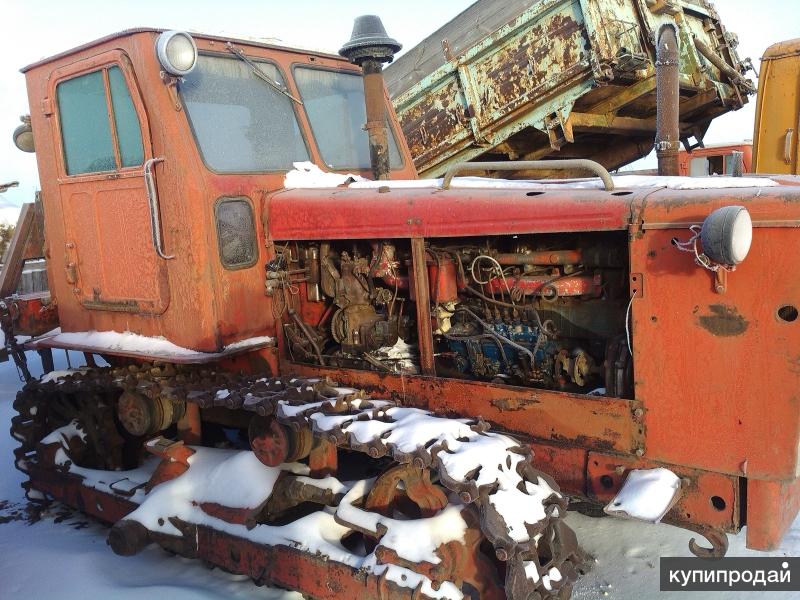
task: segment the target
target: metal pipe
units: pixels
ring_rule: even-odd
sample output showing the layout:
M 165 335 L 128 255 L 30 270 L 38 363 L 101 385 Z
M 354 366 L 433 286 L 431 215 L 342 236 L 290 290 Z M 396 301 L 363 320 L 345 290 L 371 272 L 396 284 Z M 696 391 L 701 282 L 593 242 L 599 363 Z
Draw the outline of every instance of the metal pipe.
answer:
M 435 364 L 431 322 L 430 291 L 424 238 L 411 238 L 412 260 L 412 273 L 416 295 L 416 303 L 418 335 L 418 344 L 420 367 L 422 375 L 435 376 Z
M 388 128 L 386 116 L 386 101 L 382 69 L 382 64 L 392 62 L 394 56 L 402 47 L 397 41 L 388 36 L 379 17 L 375 15 L 362 15 L 355 20 L 351 38 L 338 52 L 353 63 L 362 67 L 367 121 L 365 126 L 368 136 L 372 171 L 375 180 L 385 180 L 389 178 L 390 163 L 389 161 Z
M 581 263 L 583 259 L 583 254 L 581 250 L 555 250 L 549 251 L 545 250 L 526 253 L 503 253 L 499 254 L 495 257 L 499 264 L 504 265 L 572 265 Z
M 311 345 L 321 366 L 325 366 L 326 364 L 321 352 L 321 349 L 308 325 L 301 319 L 293 309 L 289 309 L 288 313 L 303 334 Z
M 388 129 L 386 115 L 382 62 L 378 60 L 366 60 L 362 63 L 364 91 L 367 121 L 365 126 L 368 136 L 370 159 L 374 180 L 389 180 L 390 162 L 389 156 Z
M 658 175 L 675 176 L 679 175 L 679 158 L 680 144 L 679 111 L 680 86 L 679 77 L 679 53 L 676 29 L 674 25 L 664 25 L 659 32 L 657 47 L 656 76 L 657 108 L 657 129 L 655 141 L 655 148 L 658 160 Z
M 752 82 L 741 74 L 724 60 L 724 58 L 715 52 L 704 42 L 700 38 L 694 37 L 694 44 L 700 54 L 710 62 L 729 80 L 731 84 L 744 87 L 746 93 L 755 93 L 755 88 Z
M 602 180 L 606 191 L 614 191 L 613 179 L 607 170 L 597 162 L 585 159 L 570 159 L 567 160 L 506 161 L 492 162 L 465 162 L 457 163 L 448 168 L 443 178 L 442 189 L 449 189 L 453 178 L 457 173 L 467 171 L 517 171 L 521 170 L 538 171 L 563 170 L 582 170 L 592 172 Z

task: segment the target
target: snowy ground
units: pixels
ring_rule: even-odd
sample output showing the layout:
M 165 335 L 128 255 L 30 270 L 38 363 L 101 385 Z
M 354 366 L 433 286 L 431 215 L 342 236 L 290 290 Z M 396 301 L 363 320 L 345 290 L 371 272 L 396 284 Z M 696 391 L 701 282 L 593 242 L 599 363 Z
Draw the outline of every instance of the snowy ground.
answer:
M 57 597 L 61 600 L 96 598 L 132 599 L 162 597 L 173 599 L 218 599 L 241 598 L 299 600 L 301 595 L 255 586 L 247 579 L 208 569 L 199 562 L 169 556 L 157 548 L 150 548 L 132 559 L 115 556 L 105 543 L 106 528 L 61 506 L 53 506 L 37 522 L 31 523 L 19 485 L 23 475 L 13 468 L 12 450 L 16 444 L 7 433 L 13 410 L 11 404 L 20 383 L 12 363 L 2 363 L 0 367 L 0 599 L 32 599 Z M 731 597 L 732 593 L 703 594 L 659 593 L 659 556 L 687 556 L 690 533 L 665 525 L 649 525 L 609 518 L 592 518 L 571 512 L 567 520 L 576 531 L 583 548 L 597 558 L 595 568 L 578 583 L 573 596 L 576 600 L 702 598 L 721 599 Z M 775 555 L 800 556 L 800 523 L 798 519 Z M 745 549 L 745 536 L 731 537 L 730 556 L 759 555 Z M 786 600 L 800 596 L 796 591 L 768 594 L 769 599 Z M 64 353 L 57 353 L 56 368 L 66 368 Z M 32 371 L 38 368 L 38 357 L 30 354 Z M 80 355 L 72 354 L 73 366 L 80 364 Z

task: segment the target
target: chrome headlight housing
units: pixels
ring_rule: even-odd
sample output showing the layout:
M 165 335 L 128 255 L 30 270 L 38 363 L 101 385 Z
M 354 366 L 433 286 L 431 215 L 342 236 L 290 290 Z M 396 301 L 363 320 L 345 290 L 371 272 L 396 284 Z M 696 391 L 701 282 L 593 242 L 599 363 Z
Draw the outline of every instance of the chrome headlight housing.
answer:
M 164 71 L 175 76 L 184 76 L 191 72 L 196 65 L 198 52 L 194 40 L 188 33 L 174 30 L 161 33 L 157 39 L 156 48 L 157 57 Z

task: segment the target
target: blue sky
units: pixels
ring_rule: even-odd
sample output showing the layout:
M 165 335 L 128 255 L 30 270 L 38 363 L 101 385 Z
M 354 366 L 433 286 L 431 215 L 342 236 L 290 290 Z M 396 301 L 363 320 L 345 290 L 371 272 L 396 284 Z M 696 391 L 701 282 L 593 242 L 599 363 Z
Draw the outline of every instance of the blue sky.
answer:
M 6 51 L 0 55 L 0 183 L 18 179 L 21 185 L 0 196 L 0 207 L 31 201 L 38 184 L 34 157 L 17 151 L 11 141 L 11 132 L 19 123 L 19 115 L 29 113 L 24 80 L 18 69 L 31 62 L 119 30 L 139 26 L 150 26 L 191 30 L 230 35 L 279 39 L 286 43 L 335 51 L 349 37 L 354 17 L 366 13 L 378 13 L 391 34 L 408 49 L 471 4 L 471 0 L 406 0 L 387 2 L 356 0 L 230 0 L 226 2 L 206 0 L 138 0 L 134 2 L 86 0 L 0 0 L 0 10 Z M 715 3 L 725 25 L 740 36 L 740 56 L 749 56 L 756 60 L 770 43 L 800 36 L 800 22 L 796 14 L 796 0 L 719 0 Z M 753 101 L 738 113 L 724 115 L 713 123 L 706 139 L 708 143 L 744 140 L 752 137 Z

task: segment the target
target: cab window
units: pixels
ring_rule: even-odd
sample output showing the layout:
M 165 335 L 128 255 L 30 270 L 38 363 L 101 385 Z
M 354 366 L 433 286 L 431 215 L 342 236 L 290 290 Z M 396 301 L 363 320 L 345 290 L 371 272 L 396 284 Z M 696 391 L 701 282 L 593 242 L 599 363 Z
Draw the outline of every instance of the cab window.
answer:
M 309 161 L 309 153 L 295 113 L 292 99 L 282 92 L 285 88 L 284 80 L 274 64 L 253 58 L 257 71 L 238 58 L 201 54 L 194 70 L 183 78 L 178 88 L 198 146 L 205 163 L 212 170 L 219 173 L 282 171 L 291 170 L 295 161 Z M 273 84 L 266 83 L 262 78 L 268 78 Z
M 57 86 L 56 90 L 66 173 L 70 175 L 111 171 L 127 167 L 140 166 L 143 162 L 144 156 L 140 125 L 127 84 L 119 67 L 112 66 L 61 82 Z
M 328 167 L 335 170 L 351 169 L 358 170 L 369 169 L 371 164 L 368 137 L 364 127 L 366 112 L 362 76 L 356 73 L 334 71 L 303 67 L 296 67 L 294 74 L 312 130 L 323 159 Z M 389 156 L 391 168 L 402 167 L 402 161 L 392 127 L 387 123 L 389 130 Z

